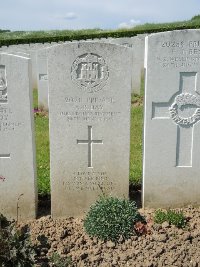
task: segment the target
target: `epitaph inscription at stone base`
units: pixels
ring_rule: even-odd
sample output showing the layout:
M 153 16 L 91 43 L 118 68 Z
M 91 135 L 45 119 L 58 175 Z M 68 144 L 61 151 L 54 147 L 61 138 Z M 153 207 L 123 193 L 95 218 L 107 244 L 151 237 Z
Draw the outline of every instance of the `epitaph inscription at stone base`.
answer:
M 48 49 L 49 100 L 50 136 L 50 149 L 52 212 L 54 217 L 83 215 L 96 200 L 103 194 L 124 197 L 128 197 L 129 171 L 130 125 L 131 66 L 131 52 L 129 48 L 118 46 L 111 44 L 83 42 L 85 43 L 74 43 L 61 45 Z
M 200 169 L 199 159 L 200 143 L 200 81 L 200 30 L 186 30 L 184 31 L 178 31 L 154 34 L 146 38 L 146 86 L 145 109 L 144 138 L 144 160 L 143 173 L 144 177 L 143 188 L 143 205 L 151 207 L 179 207 L 190 204 L 200 204 L 200 193 L 199 195 L 200 181 L 199 177 Z
M 35 167 L 35 146 L 33 134 L 34 134 L 32 104 L 32 93 L 29 78 L 31 75 L 30 60 L 24 57 L 6 54 L 1 53 L 0 56 L 0 197 L 0 213 L 10 219 L 21 220 L 33 219 L 36 215 L 36 210 L 37 200 L 36 196 Z

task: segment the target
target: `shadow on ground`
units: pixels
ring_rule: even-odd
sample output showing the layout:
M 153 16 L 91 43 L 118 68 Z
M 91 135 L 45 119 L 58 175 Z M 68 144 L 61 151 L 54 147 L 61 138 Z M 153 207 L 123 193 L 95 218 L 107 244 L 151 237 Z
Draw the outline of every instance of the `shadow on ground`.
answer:
M 40 196 L 39 194 L 38 201 L 38 213 L 37 218 L 38 218 L 52 214 L 51 213 L 51 197 L 50 195 Z
M 129 196 L 130 200 L 135 201 L 137 206 L 139 209 L 142 208 L 141 190 L 141 186 L 135 186 L 132 184 L 130 184 L 129 187 Z
M 50 195 L 40 196 L 39 194 L 38 201 L 38 218 L 52 214 L 51 213 L 51 197 Z M 138 208 L 140 208 L 142 207 L 141 198 L 141 187 L 135 187 L 135 186 L 131 184 L 129 187 L 129 196 L 130 200 L 135 201 Z

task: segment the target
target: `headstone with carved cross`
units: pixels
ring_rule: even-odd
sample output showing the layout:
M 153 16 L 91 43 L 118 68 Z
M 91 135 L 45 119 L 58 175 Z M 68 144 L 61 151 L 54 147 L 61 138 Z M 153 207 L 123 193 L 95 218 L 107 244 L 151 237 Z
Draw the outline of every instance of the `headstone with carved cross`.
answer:
M 129 171 L 130 123 L 131 68 L 131 53 L 130 48 L 109 44 L 92 42 L 72 43 L 60 45 L 47 49 L 49 85 L 49 107 L 50 129 L 51 184 L 52 214 L 54 217 L 83 215 L 96 200 L 103 194 L 121 197 L 128 197 Z
M 23 220 L 31 219 L 35 218 L 36 214 L 37 198 L 36 199 L 35 154 L 34 132 L 33 123 L 32 96 L 29 77 L 31 77 L 30 58 L 3 53 L 0 56 L 0 213 L 10 219 Z
M 200 204 L 200 166 L 199 162 L 200 140 L 200 56 L 200 30 L 185 30 L 154 34 L 146 38 L 146 56 L 145 60 L 146 74 L 145 116 L 144 129 L 143 192 L 143 205 L 146 207 L 180 207 L 190 204 Z

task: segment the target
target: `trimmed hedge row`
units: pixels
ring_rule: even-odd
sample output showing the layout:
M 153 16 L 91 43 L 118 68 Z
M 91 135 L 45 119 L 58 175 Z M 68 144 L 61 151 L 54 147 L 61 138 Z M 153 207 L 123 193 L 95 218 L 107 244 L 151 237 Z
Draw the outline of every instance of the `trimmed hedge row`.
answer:
M 183 26 L 179 26 L 173 27 L 172 26 L 166 27 L 162 27 L 153 29 L 143 30 L 134 30 L 112 31 L 107 31 L 99 33 L 81 34 L 78 35 L 73 33 L 73 34 L 62 36 L 58 36 L 38 37 L 32 37 L 20 38 L 12 39 L 0 40 L 0 47 L 2 46 L 6 46 L 20 44 L 41 43 L 47 43 L 63 41 L 84 40 L 88 39 L 103 38 L 113 38 L 128 37 L 132 37 L 137 35 L 138 34 L 143 34 L 148 33 L 146 34 L 161 32 L 176 30 L 193 29 L 199 29 L 200 25 L 191 26 L 181 25 Z
M 10 32 L 10 30 L 4 30 L 0 29 L 0 33 Z

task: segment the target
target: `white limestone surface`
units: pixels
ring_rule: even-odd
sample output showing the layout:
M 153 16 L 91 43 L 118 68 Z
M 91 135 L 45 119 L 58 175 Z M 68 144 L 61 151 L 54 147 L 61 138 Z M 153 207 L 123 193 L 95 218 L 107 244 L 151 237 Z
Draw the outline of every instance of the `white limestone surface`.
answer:
M 181 207 L 189 204 L 196 205 L 200 205 L 200 166 L 199 162 L 200 140 L 200 56 L 200 30 L 185 30 L 181 31 L 177 31 L 153 34 L 146 38 L 146 82 L 144 133 L 143 186 L 143 207 L 150 207 L 159 208 L 170 207 Z
M 35 155 L 34 127 L 33 123 L 32 92 L 30 84 L 31 70 L 30 59 L 24 57 L 6 54 L 0 54 L 0 196 L 0 212 L 9 219 L 24 220 L 35 218 L 36 214 L 37 201 Z
M 78 216 L 83 215 L 96 200 L 103 194 L 121 197 L 128 197 L 129 181 L 129 161 L 130 139 L 130 106 L 131 84 L 131 57 L 132 53 L 129 48 L 111 44 L 83 42 L 85 43 L 72 43 L 60 45 L 53 48 L 48 49 L 49 100 L 50 138 L 50 153 L 52 213 L 53 217 Z
M 135 37 L 117 38 L 107 39 L 107 42 L 113 43 L 129 47 L 132 49 L 132 64 L 131 69 L 132 69 L 131 92 L 134 94 L 140 94 L 141 86 L 141 66 L 142 54 L 142 50 L 141 39 L 136 36 Z
M 41 49 L 37 51 L 37 75 L 38 93 L 38 107 L 41 109 L 48 110 L 48 77 L 47 68 L 47 64 L 46 47 L 45 49 Z
M 141 78 L 144 79 L 145 70 L 144 69 L 144 64 L 145 48 L 145 38 L 149 35 L 147 34 L 139 34 L 136 36 L 140 41 L 140 62 L 141 74 Z

